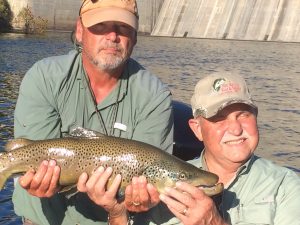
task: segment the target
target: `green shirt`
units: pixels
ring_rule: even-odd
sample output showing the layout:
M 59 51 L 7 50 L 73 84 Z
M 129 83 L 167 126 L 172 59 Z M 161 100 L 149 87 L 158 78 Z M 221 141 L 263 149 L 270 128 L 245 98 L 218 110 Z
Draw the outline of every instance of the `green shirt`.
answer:
M 219 208 L 220 212 L 228 224 L 237 224 L 244 225 L 249 224 L 296 225 L 300 225 L 300 179 L 296 173 L 286 168 L 278 166 L 269 161 L 253 155 L 246 164 L 241 167 L 235 178 L 225 189 L 222 195 L 222 203 Z M 136 214 L 135 225 L 157 224 L 164 225 L 177 225 L 182 224 L 168 209 L 165 205 L 161 203 L 148 212 L 140 214 Z M 203 158 L 203 152 L 200 158 L 188 162 L 202 169 L 206 168 Z
M 119 137 L 141 141 L 153 145 L 171 153 L 173 141 L 173 117 L 171 103 L 171 93 L 166 85 L 132 59 L 128 61 L 117 86 L 101 103 L 96 106 L 89 90 L 85 72 L 82 63 L 81 54 L 76 51 L 71 51 L 68 55 L 52 57 L 37 62 L 26 74 L 21 85 L 15 111 L 15 138 L 24 137 L 35 140 L 64 137 L 72 129 L 79 126 L 104 133 L 98 111 L 99 111 L 104 122 L 107 133 Z M 63 194 L 58 194 L 51 198 L 38 198 L 31 196 L 17 184 L 13 196 L 13 201 L 16 213 L 38 224 L 64 225 L 77 224 L 102 224 L 96 221 L 107 221 L 107 216 L 105 211 L 90 201 L 86 194 L 79 193 L 68 199 Z

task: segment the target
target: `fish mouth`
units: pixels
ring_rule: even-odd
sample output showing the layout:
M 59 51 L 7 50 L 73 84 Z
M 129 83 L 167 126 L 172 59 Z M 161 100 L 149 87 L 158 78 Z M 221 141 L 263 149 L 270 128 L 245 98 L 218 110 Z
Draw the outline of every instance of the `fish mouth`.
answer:
M 216 183 L 218 184 L 210 185 L 202 185 L 196 186 L 200 189 L 204 191 L 203 192 L 208 196 L 211 196 L 219 194 L 223 191 L 224 187 L 223 183 Z

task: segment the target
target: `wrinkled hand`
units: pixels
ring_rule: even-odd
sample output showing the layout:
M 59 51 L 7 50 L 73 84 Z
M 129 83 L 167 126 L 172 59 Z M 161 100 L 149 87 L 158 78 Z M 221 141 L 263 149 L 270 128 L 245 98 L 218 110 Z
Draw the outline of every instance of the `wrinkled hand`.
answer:
M 32 195 L 40 198 L 47 197 L 51 197 L 56 193 L 58 192 L 60 188 L 58 184 L 59 179 L 60 175 L 60 170 L 59 166 L 56 165 L 56 161 L 54 160 L 46 161 L 46 160 L 42 162 L 37 171 L 33 170 L 31 170 L 27 171 L 25 175 L 21 177 L 20 176 L 19 182 L 21 186 L 22 187 L 27 190 L 28 193 Z
M 226 224 L 220 216 L 212 199 L 204 194 L 204 192 L 198 188 L 186 183 L 182 182 L 177 182 L 176 189 L 172 188 L 165 188 L 166 193 L 160 195 L 160 199 L 167 205 L 170 210 L 177 218 L 181 220 L 184 225 L 224 225 Z
M 147 185 L 147 179 L 143 176 L 139 176 L 141 177 L 133 177 L 132 182 L 131 184 L 126 187 L 125 194 L 125 205 L 128 211 L 135 212 L 141 212 L 146 211 L 158 204 L 160 202 L 159 195 L 158 191 L 156 189 L 153 185 L 149 183 Z
M 81 192 L 85 192 L 93 202 L 94 202 L 98 205 L 104 208 L 110 215 L 114 216 L 118 216 L 125 212 L 126 212 L 125 207 L 123 203 L 118 203 L 116 197 L 117 192 L 119 187 L 121 183 L 121 174 L 117 174 L 110 186 L 106 191 L 106 185 L 108 181 L 111 176 L 113 171 L 111 167 L 109 167 L 105 170 L 103 167 L 99 167 L 89 178 L 87 174 L 83 173 L 79 178 L 77 185 L 77 189 Z

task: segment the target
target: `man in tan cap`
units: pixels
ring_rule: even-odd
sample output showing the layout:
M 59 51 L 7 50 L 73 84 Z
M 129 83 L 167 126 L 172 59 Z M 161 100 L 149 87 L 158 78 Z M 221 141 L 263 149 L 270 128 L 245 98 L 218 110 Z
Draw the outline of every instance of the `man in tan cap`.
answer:
M 84 0 L 80 9 L 75 33 L 77 48 L 66 55 L 48 58 L 37 62 L 26 74 L 22 82 L 15 112 L 15 138 L 22 137 L 35 140 L 58 138 L 67 135 L 73 128 L 82 127 L 97 131 L 108 135 L 141 141 L 152 145 L 171 153 L 173 144 L 173 122 L 171 102 L 171 93 L 165 84 L 130 57 L 137 40 L 138 20 L 136 0 Z M 61 188 L 58 184 L 60 168 L 54 160 L 45 160 L 36 171 L 29 171 L 17 181 L 13 197 L 13 201 L 16 213 L 24 218 L 25 223 L 44 225 L 72 225 L 79 224 L 86 225 L 107 224 L 108 213 L 111 221 L 117 215 L 128 210 L 137 212 L 147 210 L 159 201 L 158 194 L 151 185 L 147 185 L 144 177 L 134 178 L 131 184 L 126 191 L 125 204 L 110 207 L 110 203 L 116 204 L 114 196 L 109 196 L 110 190 L 96 190 L 89 188 L 93 179 L 103 172 L 101 167 L 90 179 L 84 173 L 77 188 L 82 192 L 69 196 L 58 192 Z M 95 192 L 102 192 L 104 200 L 99 202 L 94 199 Z M 111 173 L 111 168 L 107 168 L 104 174 Z
M 295 172 L 283 167 L 278 166 L 267 160 L 254 155 L 259 139 L 257 123 L 257 114 L 258 110 L 252 99 L 245 81 L 240 75 L 226 72 L 220 72 L 205 77 L 198 82 L 191 100 L 194 118 L 189 120 L 189 125 L 198 139 L 204 142 L 205 149 L 201 152 L 201 157 L 190 161 L 193 165 L 217 174 L 220 182 L 224 184 L 225 188 L 221 196 L 214 196 L 215 200 L 205 195 L 201 189 L 182 182 L 178 182 L 176 189 L 166 188 L 166 194 L 161 194 L 160 198 L 167 206 L 160 204 L 145 213 L 135 215 L 135 224 L 162 224 L 166 225 L 181 224 L 187 225 L 222 224 L 269 224 L 280 225 L 299 224 L 300 218 L 299 210 L 300 206 L 300 179 Z
M 116 21 L 121 22 L 130 26 L 135 30 L 138 30 L 138 10 L 137 5 L 135 0 L 84 0 L 80 10 L 80 15 L 82 22 L 85 27 L 91 27 L 99 23 L 110 21 Z

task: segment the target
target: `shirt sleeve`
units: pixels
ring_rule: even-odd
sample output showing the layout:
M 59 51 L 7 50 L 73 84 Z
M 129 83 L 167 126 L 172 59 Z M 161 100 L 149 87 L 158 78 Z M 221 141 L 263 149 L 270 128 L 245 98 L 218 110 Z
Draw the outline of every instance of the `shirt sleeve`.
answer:
M 164 88 L 150 101 L 146 105 L 143 109 L 136 126 L 133 135 L 133 139 L 147 143 L 155 146 L 172 154 L 173 146 L 173 130 L 174 128 L 173 121 L 172 100 L 170 91 L 166 88 Z
M 50 138 L 60 137 L 60 118 L 54 103 L 54 97 L 49 83 L 46 79 L 44 75 L 43 71 L 38 64 L 35 64 L 26 74 L 21 84 L 15 110 L 14 121 L 14 134 L 15 138 L 23 137 L 35 140 Z
M 280 187 L 278 191 L 277 200 L 277 206 L 275 214 L 274 225 L 295 225 L 300 223 L 300 180 L 299 176 L 292 171 L 288 171 L 288 172 Z

